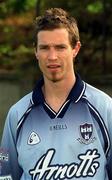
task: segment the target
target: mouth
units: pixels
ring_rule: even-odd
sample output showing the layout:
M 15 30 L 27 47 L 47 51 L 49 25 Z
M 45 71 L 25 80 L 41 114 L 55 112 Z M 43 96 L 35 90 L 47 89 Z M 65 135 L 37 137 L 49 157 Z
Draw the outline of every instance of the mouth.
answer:
M 46 66 L 48 67 L 46 68 L 53 69 L 57 69 L 61 67 L 60 65 L 56 64 L 51 64 Z

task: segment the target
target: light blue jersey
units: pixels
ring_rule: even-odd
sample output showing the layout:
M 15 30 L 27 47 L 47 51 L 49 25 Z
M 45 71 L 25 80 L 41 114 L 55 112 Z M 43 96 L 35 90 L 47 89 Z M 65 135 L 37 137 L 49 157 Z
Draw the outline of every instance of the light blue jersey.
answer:
M 12 106 L 8 114 L 4 129 L 1 145 L 0 154 L 0 180 L 49 180 L 64 180 L 68 179 L 93 180 L 112 180 L 112 109 L 112 99 L 106 94 L 82 81 L 78 75 L 76 78 L 76 82 L 65 102 L 57 113 L 45 102 L 41 89 L 43 82 L 43 78 L 38 82 L 35 89 L 29 94 L 24 97 L 18 102 Z

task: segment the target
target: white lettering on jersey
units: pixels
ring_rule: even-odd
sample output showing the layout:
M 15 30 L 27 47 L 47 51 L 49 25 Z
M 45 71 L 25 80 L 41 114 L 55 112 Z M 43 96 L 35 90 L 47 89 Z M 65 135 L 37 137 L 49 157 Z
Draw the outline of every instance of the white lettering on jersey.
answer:
M 12 180 L 12 178 L 9 174 L 8 176 L 0 176 L 0 180 Z
M 70 164 L 61 165 L 57 164 L 51 164 L 51 162 L 55 154 L 55 150 L 53 149 L 49 149 L 46 154 L 43 155 L 36 164 L 33 170 L 32 168 L 29 172 L 32 177 L 32 180 L 36 180 L 37 175 L 38 176 L 38 180 L 40 180 L 44 179 L 49 180 L 52 178 L 56 180 L 57 179 L 63 179 L 67 178 L 70 179 L 74 177 L 78 178 L 79 177 L 93 177 L 96 173 L 99 166 L 99 162 L 95 160 L 98 159 L 100 156 L 100 154 L 99 154 L 97 149 L 89 150 L 84 154 L 80 154 L 78 157 L 78 158 L 80 161 L 80 163 L 78 164 L 74 162 Z

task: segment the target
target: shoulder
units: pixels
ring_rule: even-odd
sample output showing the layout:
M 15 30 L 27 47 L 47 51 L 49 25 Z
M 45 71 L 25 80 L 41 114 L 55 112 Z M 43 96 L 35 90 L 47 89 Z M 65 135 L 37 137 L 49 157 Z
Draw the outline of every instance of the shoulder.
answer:
M 32 98 L 32 93 L 30 93 L 28 94 L 21 99 L 10 108 L 6 119 L 4 128 L 4 132 L 7 133 L 10 131 L 13 135 L 13 137 L 17 137 L 16 136 L 17 125 L 19 121 L 28 108 L 31 100 Z
M 101 90 L 97 88 L 96 89 L 93 85 L 92 87 L 91 85 L 86 83 L 86 89 L 85 94 L 88 98 L 89 100 L 94 101 L 92 100 L 96 101 L 100 101 L 101 103 L 101 101 L 110 102 L 112 101 L 112 98 L 107 94 Z
M 21 98 L 21 99 L 12 106 L 14 108 L 21 108 L 19 109 L 23 108 L 22 109 L 26 108 L 27 104 L 28 106 L 31 100 L 32 102 L 32 92 L 30 92 L 30 93 Z
M 109 112 L 111 112 L 112 114 L 112 98 L 104 92 L 86 83 L 86 86 L 85 95 L 87 99 L 92 105 L 96 109 L 102 114 L 105 113 L 105 114 Z
M 18 119 L 19 120 L 28 108 L 32 100 L 32 92 L 26 95 L 13 105 L 12 106 L 9 110 L 8 115 L 9 116 L 13 116 L 14 120 L 16 117 L 16 121 Z

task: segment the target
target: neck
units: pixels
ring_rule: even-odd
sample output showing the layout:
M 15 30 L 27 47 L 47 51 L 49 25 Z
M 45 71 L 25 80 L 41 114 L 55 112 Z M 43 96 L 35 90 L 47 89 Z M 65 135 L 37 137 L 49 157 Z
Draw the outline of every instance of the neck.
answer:
M 43 90 L 44 95 L 45 99 L 45 100 L 50 107 L 56 111 L 60 110 L 59 109 L 63 104 L 66 100 L 71 90 L 75 83 L 76 79 L 75 74 L 74 77 L 70 79 L 68 79 L 65 81 L 62 80 L 62 81 L 53 82 L 48 80 L 45 80 Z

